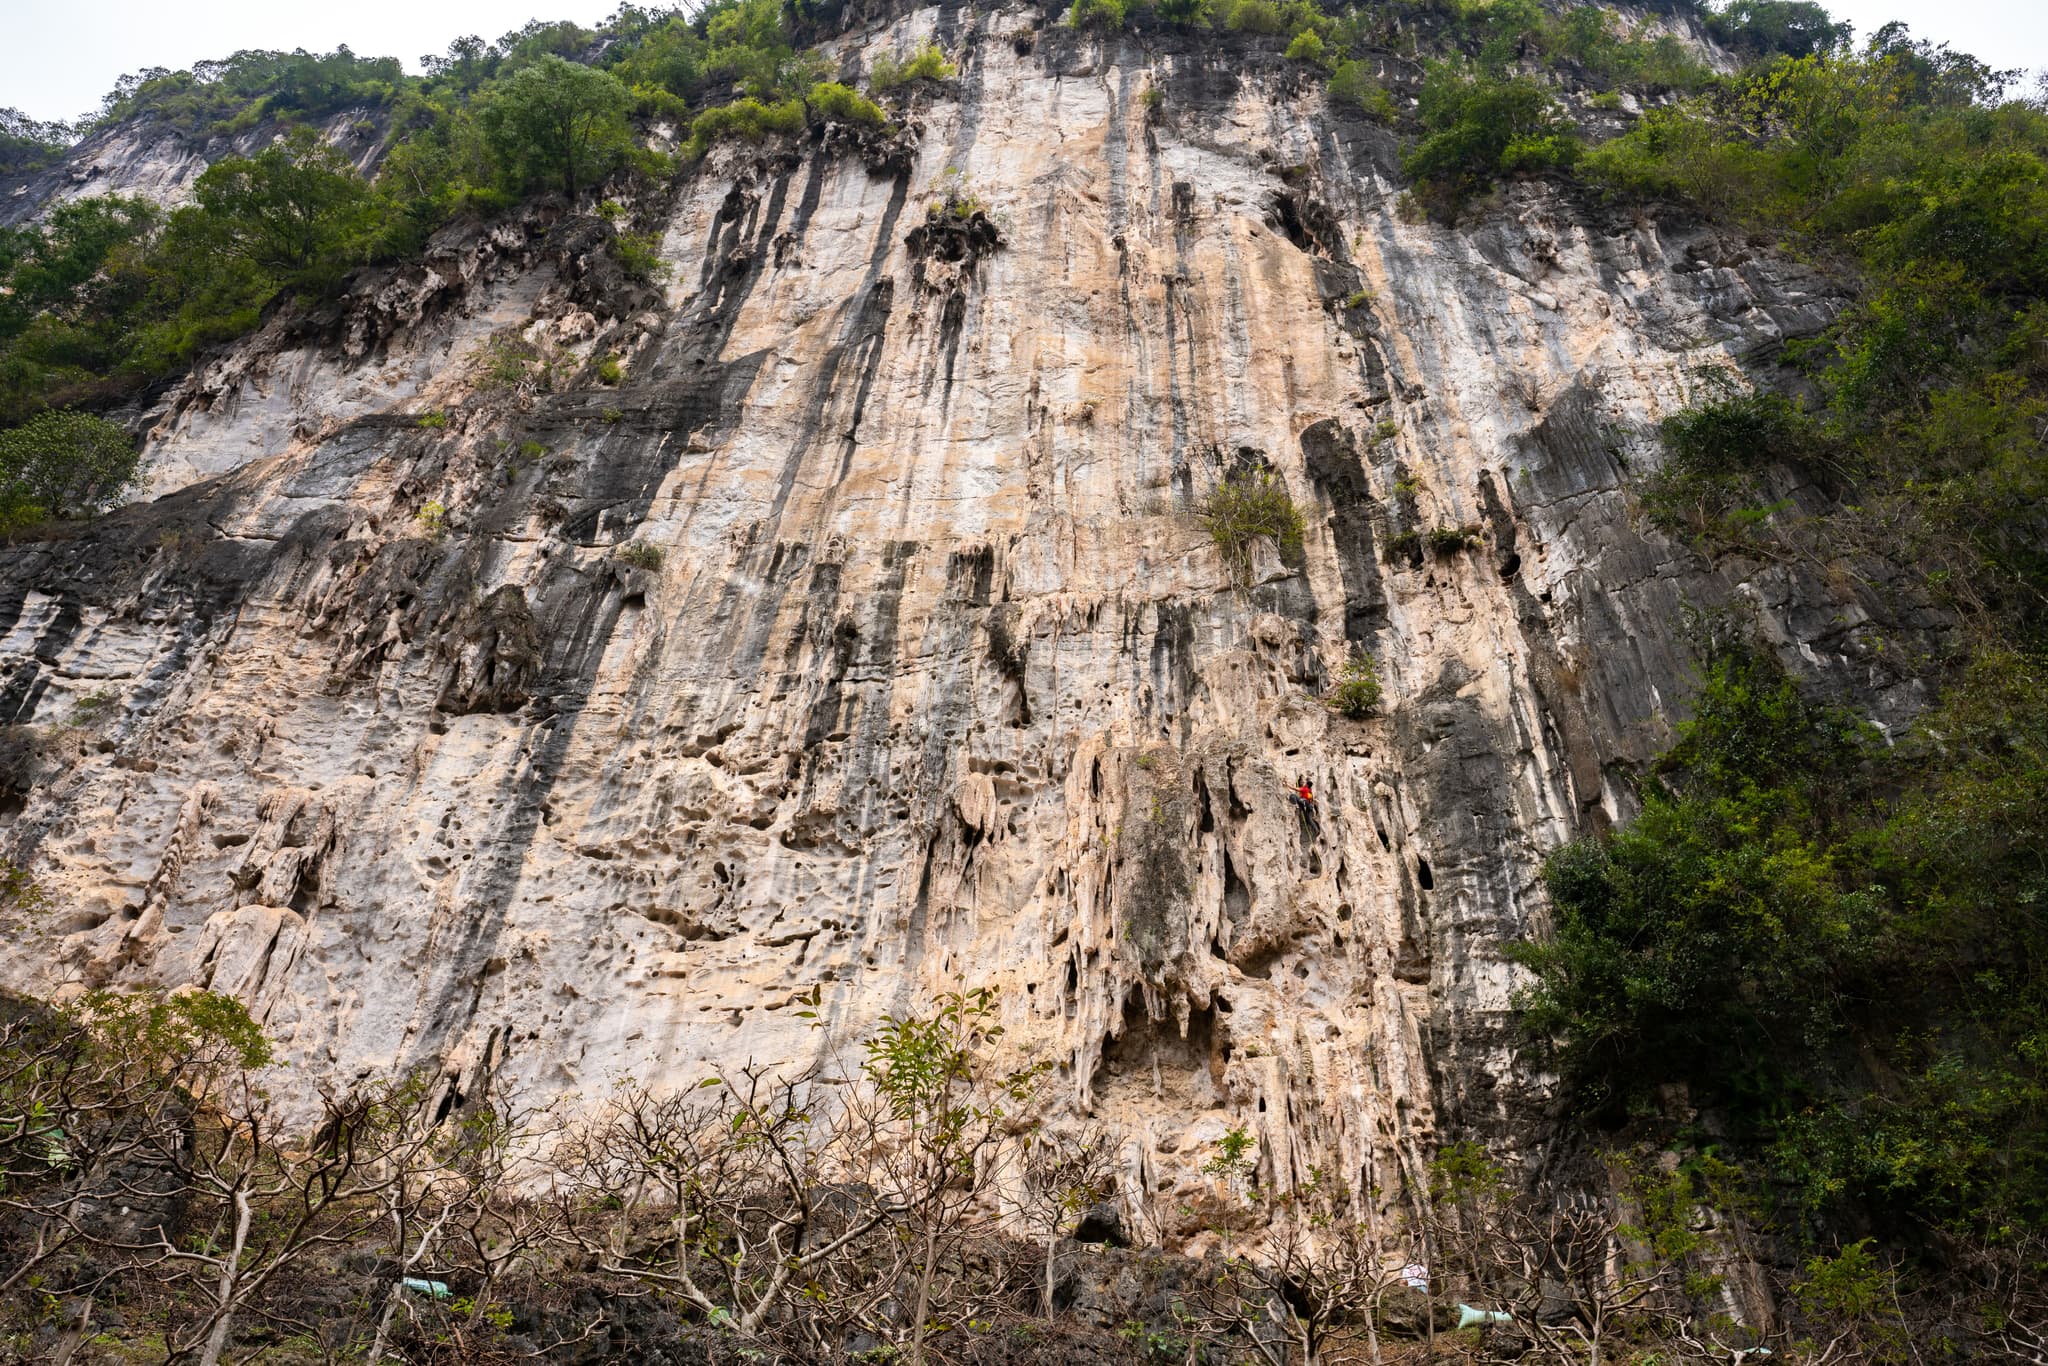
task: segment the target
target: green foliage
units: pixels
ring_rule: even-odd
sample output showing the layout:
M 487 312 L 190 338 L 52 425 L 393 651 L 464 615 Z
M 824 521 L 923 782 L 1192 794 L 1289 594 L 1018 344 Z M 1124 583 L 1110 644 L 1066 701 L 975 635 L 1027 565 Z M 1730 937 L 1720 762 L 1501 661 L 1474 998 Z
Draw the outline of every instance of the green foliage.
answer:
M 805 101 L 809 115 L 815 120 L 878 128 L 886 123 L 886 116 L 879 106 L 844 84 L 836 82 L 819 82 L 811 87 Z
M 1397 116 L 1391 95 L 1372 77 L 1368 63 L 1346 59 L 1336 65 L 1328 86 L 1329 97 L 1332 103 L 1354 105 L 1380 122 L 1390 122 Z
M 1156 0 L 1153 10 L 1154 17 L 1169 25 L 1184 28 L 1205 28 L 1214 24 L 1216 16 L 1215 0 Z
M 1815 447 L 1810 424 L 1796 406 L 1778 394 L 1760 392 L 1735 394 L 1698 403 L 1664 421 L 1661 431 L 1667 453 L 1663 464 L 1638 485 L 1638 493 L 1653 522 L 1668 531 L 1699 536 L 1713 543 L 1740 544 L 1755 521 L 1755 513 L 1729 516 L 1738 504 L 1755 502 L 1757 472 L 1773 461 L 1797 461 Z
M 1434 208 L 1453 213 L 1471 196 L 1488 190 L 1497 176 L 1569 168 L 1578 158 L 1582 146 L 1548 93 L 1527 78 L 1506 79 L 1466 73 L 1447 63 L 1431 65 L 1420 100 L 1425 137 L 1404 159 L 1404 170 L 1417 180 L 1417 194 Z
M 1782 58 L 1754 68 L 1712 95 L 1656 112 L 1585 159 L 1581 172 L 1619 195 L 1679 198 L 1757 231 L 1803 238 L 1859 267 L 1861 294 L 1823 336 L 1794 349 L 1814 396 L 1799 410 L 1779 403 L 1772 458 L 1825 456 L 1831 481 L 1855 496 L 1822 515 L 1771 517 L 1738 506 L 1750 486 L 1740 469 L 1683 458 L 1653 489 L 1652 511 L 1668 523 L 1743 539 L 1800 539 L 1834 554 L 1879 552 L 1918 571 L 1927 590 L 1971 613 L 1989 613 L 2030 641 L 2048 633 L 2048 541 L 2037 511 L 2048 497 L 2048 472 L 2036 426 L 2048 409 L 2048 368 L 2039 361 L 2048 315 L 2037 303 L 2048 282 L 2048 114 L 2031 104 L 2001 101 L 2005 78 L 1976 61 L 1886 27 L 1858 54 Z
M 472 354 L 475 387 L 481 392 L 497 394 L 516 391 L 538 376 L 544 388 L 548 377 L 546 362 L 535 344 L 516 334 L 495 336 L 480 343 Z M 446 427 L 446 414 L 429 412 L 416 419 L 417 426 Z
M 616 76 L 548 54 L 510 76 L 479 109 L 479 121 L 498 159 L 523 186 L 556 185 L 573 201 L 583 189 L 599 182 L 624 160 L 630 140 L 624 114 L 630 100 L 627 89 Z
M 1342 714 L 1355 719 L 1368 715 L 1380 704 L 1383 688 L 1376 669 L 1368 655 L 1361 651 L 1351 654 L 1330 693 L 1331 705 Z
M 309 130 L 301 129 L 250 158 L 228 158 L 214 164 L 194 182 L 194 197 L 202 213 L 183 217 L 177 222 L 226 263 L 243 263 L 263 277 L 289 287 L 329 286 L 362 255 L 374 212 L 368 187 L 345 156 Z
M 1123 28 L 1127 17 L 1125 0 L 1074 0 L 1067 14 L 1067 24 L 1074 29 L 1102 32 L 1114 32 Z
M 869 74 L 869 88 L 879 95 L 916 80 L 944 81 L 953 77 L 958 69 L 935 43 L 927 41 L 921 44 L 909 60 L 900 62 L 888 53 L 876 60 Z
M 1480 531 L 1475 527 L 1435 526 L 1428 531 L 1426 538 L 1429 548 L 1440 557 L 1454 556 L 1481 543 Z
M 596 368 L 596 374 L 599 382 L 607 386 L 616 386 L 624 380 L 624 369 L 617 355 L 608 355 L 601 359 Z
M 1214 540 L 1235 582 L 1244 587 L 1250 581 L 1252 544 L 1260 537 L 1270 538 L 1283 554 L 1300 551 L 1305 521 L 1280 478 L 1268 469 L 1234 472 L 1204 500 L 1198 512 L 1203 525 Z
M 726 137 L 755 142 L 772 135 L 788 135 L 801 132 L 805 125 L 805 108 L 802 100 L 790 99 L 774 104 L 764 104 L 751 96 L 726 105 L 706 110 L 693 121 L 683 154 L 686 160 L 699 160 L 714 142 Z
M 177 1084 L 198 1068 L 262 1069 L 274 1061 L 271 1047 L 243 1004 L 231 997 L 203 991 L 117 993 L 91 990 L 60 1014 L 93 1051 L 121 1060 L 124 1067 L 156 1084 Z
M 1696 711 L 1645 793 L 1641 816 L 1617 836 L 1560 850 L 1545 871 L 1557 919 L 1554 940 L 1516 950 L 1539 979 L 1525 1001 L 1530 1028 L 1557 1041 L 1578 1102 L 1587 1111 L 1654 1116 L 1657 1088 L 1676 1082 L 1732 1126 L 1738 1150 L 1802 1207 L 1823 1211 L 1848 1202 L 1864 1212 L 1990 1235 L 2048 1217 L 2048 884 L 2035 851 L 2048 845 L 2048 674 L 2039 660 L 2001 652 L 1981 658 L 1913 737 L 1888 750 L 1854 717 L 1811 700 L 1753 651 L 1718 647 L 1711 655 Z
M 120 78 L 93 124 L 97 127 L 145 114 L 189 132 L 227 132 L 251 127 L 264 118 L 320 119 L 347 109 L 387 105 L 407 82 L 398 60 L 386 57 L 359 58 L 344 45 L 331 54 L 253 50 L 240 52 L 224 60 L 195 63 L 188 71 L 153 68 Z
M 1708 31 L 1721 43 L 1753 59 L 1780 55 L 1798 58 L 1823 55 L 1848 45 L 1853 31 L 1849 22 L 1834 22 L 1822 5 L 1806 0 L 1730 0 L 1707 20 Z
M 140 471 L 137 445 L 124 428 L 89 414 L 73 411 L 42 412 L 20 427 L 0 433 L 0 534 L 53 517 L 66 518 L 90 515 L 112 506 L 135 486 Z
M 1217 1153 L 1199 1168 L 1203 1173 L 1218 1176 L 1228 1182 L 1235 1181 L 1251 1182 L 1255 1174 L 1257 1163 L 1257 1142 L 1243 1126 L 1232 1126 L 1217 1142 Z
M 647 542 L 635 541 L 624 544 L 614 551 L 614 557 L 622 563 L 632 568 L 651 571 L 659 570 L 664 562 L 664 553 L 661 547 Z
M 1325 44 L 1321 35 L 1312 29 L 1305 29 L 1294 37 L 1284 55 L 1287 60 L 1308 62 L 1317 66 L 1325 62 Z
M 37 121 L 16 108 L 0 108 L 0 176 L 13 176 L 41 169 L 61 158 L 72 139 L 71 128 L 61 123 Z
M 660 255 L 661 235 L 657 232 L 637 233 L 617 232 L 612 241 L 612 253 L 628 276 L 643 283 L 658 283 L 669 277 L 670 266 Z M 607 384 L 617 380 L 606 379 Z

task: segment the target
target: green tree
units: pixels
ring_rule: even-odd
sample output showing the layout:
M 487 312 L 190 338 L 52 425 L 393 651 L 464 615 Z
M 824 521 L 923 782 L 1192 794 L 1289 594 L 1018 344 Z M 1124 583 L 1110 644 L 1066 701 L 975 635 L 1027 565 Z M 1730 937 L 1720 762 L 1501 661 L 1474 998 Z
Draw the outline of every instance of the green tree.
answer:
M 0 433 L 0 530 L 9 531 L 53 517 L 77 517 L 106 510 L 136 484 L 140 459 L 134 442 L 123 428 L 96 416 L 71 410 L 42 413 L 22 426 Z
M 376 212 L 368 186 L 344 154 L 310 130 L 299 129 L 251 158 L 228 158 L 211 166 L 194 185 L 195 200 L 205 219 L 192 224 L 217 254 L 246 263 L 279 284 L 303 287 L 330 284 L 359 260 Z
M 39 169 L 61 158 L 71 139 L 69 127 L 61 123 L 37 121 L 16 108 L 0 108 L 0 175 L 14 175 Z
M 624 116 L 631 98 L 618 77 L 547 54 L 503 82 L 481 114 L 488 137 L 504 165 L 512 169 L 526 186 L 554 183 L 571 199 L 609 173 L 625 155 L 630 142 Z

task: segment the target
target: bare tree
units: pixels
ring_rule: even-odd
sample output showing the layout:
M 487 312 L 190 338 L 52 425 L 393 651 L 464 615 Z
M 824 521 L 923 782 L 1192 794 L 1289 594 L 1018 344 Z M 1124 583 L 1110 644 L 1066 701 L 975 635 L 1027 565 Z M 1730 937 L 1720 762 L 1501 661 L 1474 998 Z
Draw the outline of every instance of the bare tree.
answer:
M 1043 1308 L 1049 1324 L 1055 1315 L 1056 1251 L 1059 1239 L 1073 1231 L 1085 1213 L 1114 1193 L 1113 1154 L 1106 1137 L 1092 1130 L 1076 1135 L 1058 1135 L 1036 1128 L 1025 1135 L 1022 1159 L 1022 1189 L 1015 1194 L 1018 1212 L 1034 1235 L 1043 1239 L 1045 1245 Z
M 751 1066 L 729 1079 L 712 1078 L 694 1092 L 664 1097 L 632 1084 L 620 1090 L 596 1120 L 571 1133 L 556 1154 L 572 1197 L 564 1227 L 603 1270 L 676 1295 L 715 1323 L 726 1323 L 748 1337 L 760 1334 L 797 1285 L 809 1287 L 816 1269 L 898 1211 L 834 1185 L 838 1132 L 813 1107 L 814 1071 L 783 1078 Z
M 70 1321 L 51 1360 L 66 1363 L 88 1329 L 96 1293 L 130 1266 L 123 1245 L 163 1230 L 182 1193 L 176 1157 L 189 1136 L 194 1108 L 203 1106 L 235 1077 L 269 1062 L 268 1046 L 237 1002 L 204 993 L 91 993 L 61 1009 L 11 998 L 0 1003 L 0 1209 L 19 1232 L 6 1242 L 12 1264 L 0 1279 L 0 1299 L 39 1279 L 66 1304 Z

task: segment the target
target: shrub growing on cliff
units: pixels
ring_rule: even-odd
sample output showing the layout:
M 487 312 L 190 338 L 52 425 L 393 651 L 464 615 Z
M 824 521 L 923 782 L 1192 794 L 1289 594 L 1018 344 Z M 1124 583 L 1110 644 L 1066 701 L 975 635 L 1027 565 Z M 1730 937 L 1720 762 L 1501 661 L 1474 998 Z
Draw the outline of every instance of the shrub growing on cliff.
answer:
M 1343 715 L 1356 719 L 1369 715 L 1378 705 L 1382 696 L 1382 685 L 1371 658 L 1362 651 L 1356 651 L 1347 661 L 1330 693 L 1330 704 Z
M 1661 466 L 1638 484 L 1637 493 L 1652 521 L 1667 531 L 1693 533 L 1716 540 L 1740 541 L 1743 527 L 1770 509 L 1730 520 L 1727 515 L 1736 504 L 1757 491 L 1756 475 L 1772 462 L 1798 458 L 1812 443 L 1811 424 L 1795 405 L 1780 395 L 1758 392 L 1707 400 L 1667 418 L 1660 429 L 1667 453 Z
M 61 158 L 72 137 L 71 130 L 65 124 L 37 121 L 17 108 L 0 108 L 0 175 L 16 175 L 39 169 Z
M 726 105 L 704 111 L 693 120 L 682 154 L 685 160 L 699 160 L 715 142 L 725 138 L 733 138 L 753 142 L 772 135 L 787 135 L 801 132 L 805 125 L 805 105 L 797 98 L 770 104 L 748 97 Z
M 1367 63 L 1348 59 L 1337 64 L 1329 81 L 1328 94 L 1333 104 L 1355 106 L 1380 122 L 1390 122 L 1397 116 L 1391 95 L 1373 77 Z
M 1425 132 L 1422 142 L 1404 157 L 1404 170 L 1416 179 L 1418 194 L 1435 209 L 1454 213 L 1466 199 L 1489 188 L 1498 176 L 1566 168 L 1576 161 L 1582 149 L 1579 140 L 1547 92 L 1526 77 L 1509 79 L 1469 74 L 1446 62 L 1431 65 L 1423 88 L 1420 110 Z
M 935 43 L 928 41 L 920 45 L 908 61 L 898 61 L 893 55 L 885 54 L 875 60 L 869 76 L 869 88 L 878 94 L 885 93 L 910 82 L 918 80 L 944 81 L 953 77 L 958 69 Z
M 1198 516 L 1216 544 L 1235 582 L 1242 586 L 1249 583 L 1253 542 L 1262 537 L 1270 539 L 1284 555 L 1301 549 L 1305 521 L 1280 478 L 1269 470 L 1234 472 L 1201 503 Z
M 1067 16 L 1067 24 L 1074 29 L 1102 32 L 1115 32 L 1124 27 L 1126 20 L 1126 0 L 1074 0 Z
M 886 124 L 886 116 L 878 105 L 842 83 L 834 82 L 819 82 L 812 86 L 805 100 L 807 112 L 813 120 L 842 123 L 856 126 L 878 128 Z
M 54 517 L 64 518 L 91 515 L 113 506 L 135 486 L 140 468 L 136 443 L 124 428 L 98 417 L 74 411 L 44 412 L 18 428 L 0 433 L 0 532 L 7 532 Z

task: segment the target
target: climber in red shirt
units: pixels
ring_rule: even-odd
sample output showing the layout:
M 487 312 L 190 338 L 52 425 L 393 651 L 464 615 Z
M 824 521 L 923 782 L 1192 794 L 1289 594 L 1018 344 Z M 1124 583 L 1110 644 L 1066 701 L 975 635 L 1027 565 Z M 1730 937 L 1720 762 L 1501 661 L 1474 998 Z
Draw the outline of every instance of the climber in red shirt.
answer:
M 1302 819 L 1314 833 L 1319 833 L 1318 813 L 1312 787 L 1306 776 L 1301 776 L 1289 798 L 1296 807 Z

